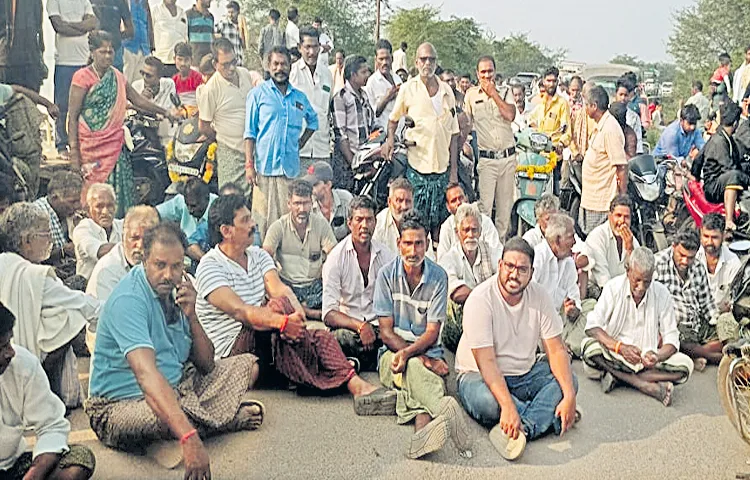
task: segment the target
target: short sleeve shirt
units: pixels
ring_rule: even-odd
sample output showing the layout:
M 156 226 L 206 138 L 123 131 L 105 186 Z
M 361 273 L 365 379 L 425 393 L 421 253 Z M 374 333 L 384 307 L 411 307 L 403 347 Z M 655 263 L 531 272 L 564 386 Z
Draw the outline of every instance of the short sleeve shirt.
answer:
M 246 270 L 223 253 L 217 246 L 207 253 L 201 260 L 196 273 L 197 291 L 196 312 L 207 335 L 214 345 L 216 358 L 222 358 L 228 356 L 242 327 L 242 323 L 237 321 L 210 303 L 206 298 L 213 292 L 222 287 L 229 287 L 246 305 L 259 307 L 265 298 L 265 288 L 264 277 L 268 272 L 276 269 L 273 260 L 268 253 L 258 247 L 252 246 L 247 249 L 248 265 Z
M 204 55 L 211 53 L 211 46 L 214 39 L 214 17 L 210 12 L 206 12 L 206 16 L 194 7 L 186 12 L 188 36 L 188 40 L 192 48 L 192 59 L 194 65 L 198 65 Z
M 464 100 L 464 109 L 473 121 L 477 136 L 478 147 L 483 150 L 496 151 L 503 151 L 515 145 L 515 140 L 512 128 L 512 123 L 502 117 L 497 105 L 478 85 L 467 90 Z M 511 105 L 515 105 L 511 89 L 506 87 L 501 87 L 499 94 L 503 100 Z
M 196 230 L 200 223 L 207 223 L 210 208 L 217 196 L 214 194 L 209 194 L 209 200 L 207 208 L 201 218 L 197 219 L 191 215 L 188 209 L 183 195 L 177 195 L 173 198 L 161 204 L 156 207 L 161 219 L 179 223 L 180 227 L 187 237 L 190 237 Z
M 112 35 L 113 41 L 113 46 L 115 50 L 119 49 L 122 43 L 121 30 L 121 22 L 131 19 L 129 4 L 128 0 L 91 0 L 93 9 L 100 23 L 100 29 L 105 31 Z
M 56 46 L 55 61 L 56 65 L 67 66 L 81 66 L 86 65 L 89 57 L 89 51 L 87 34 L 73 37 L 56 34 Z M 95 15 L 90 0 L 48 0 L 47 5 L 47 12 L 49 17 L 59 16 L 63 21 L 76 23 L 81 22 L 86 15 Z
M 202 87 L 201 94 L 198 99 L 198 103 L 200 120 L 212 123 L 217 135 L 217 141 L 239 152 L 244 152 L 243 139 L 243 131 L 245 123 L 245 102 L 249 92 L 253 89 L 253 80 L 249 71 L 241 67 L 237 67 L 239 78 L 239 87 L 234 85 L 219 74 L 214 74 L 208 82 Z
M 581 207 L 589 211 L 602 212 L 608 212 L 611 201 L 617 193 L 616 167 L 628 165 L 625 153 L 625 139 L 622 130 L 616 119 L 606 111 L 597 124 L 590 141 L 589 148 L 584 157 L 583 164 L 583 176 L 586 180 L 582 186 Z

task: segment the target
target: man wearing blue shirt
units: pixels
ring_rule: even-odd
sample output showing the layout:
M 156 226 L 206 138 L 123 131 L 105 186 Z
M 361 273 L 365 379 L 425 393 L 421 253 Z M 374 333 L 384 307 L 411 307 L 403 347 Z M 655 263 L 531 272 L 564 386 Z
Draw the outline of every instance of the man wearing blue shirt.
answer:
M 248 182 L 254 185 L 252 212 L 263 237 L 268 226 L 287 212 L 288 182 L 300 175 L 299 149 L 305 145 L 319 125 L 317 114 L 304 94 L 289 83 L 291 57 L 285 47 L 275 47 L 269 52 L 268 61 L 271 78 L 250 92 L 247 98 L 245 139 L 246 177 Z M 307 125 L 303 133 L 303 119 Z
M 154 50 L 154 33 L 152 23 L 151 12 L 148 0 L 130 0 L 130 9 L 134 31 L 133 37 L 123 40 L 123 52 L 124 68 L 123 72 L 130 84 L 141 78 L 140 72 L 144 64 L 145 58 L 151 55 Z
M 209 186 L 201 178 L 191 177 L 186 183 L 184 192 L 161 204 L 156 207 L 161 219 L 179 224 L 184 234 L 189 238 L 195 233 L 200 225 L 207 223 L 209 207 L 218 196 L 210 192 Z M 187 255 L 194 260 L 199 261 L 202 256 L 200 249 L 196 250 L 188 248 Z
M 257 429 L 263 421 L 263 404 L 248 398 L 248 392 L 258 377 L 257 357 L 247 354 L 214 361 L 214 347 L 201 325 L 195 311 L 196 291 L 182 269 L 186 239 L 175 223 L 165 222 L 147 230 L 144 236 L 144 262 L 132 269 L 113 291 L 106 304 L 98 323 L 96 347 L 93 354 L 89 398 L 85 404 L 85 411 L 98 438 L 108 446 L 125 450 L 140 450 L 153 441 L 179 439 L 186 468 L 185 478 L 210 478 L 209 458 L 199 435 L 208 435 L 228 431 Z
M 696 106 L 691 104 L 683 107 L 680 112 L 680 119 L 674 121 L 663 131 L 655 149 L 653 153 L 654 156 L 664 156 L 668 155 L 678 158 L 685 158 L 690 155 L 693 148 L 697 151 L 701 150 L 705 144 L 701 130 L 697 128 L 697 124 L 701 117 L 699 112 Z

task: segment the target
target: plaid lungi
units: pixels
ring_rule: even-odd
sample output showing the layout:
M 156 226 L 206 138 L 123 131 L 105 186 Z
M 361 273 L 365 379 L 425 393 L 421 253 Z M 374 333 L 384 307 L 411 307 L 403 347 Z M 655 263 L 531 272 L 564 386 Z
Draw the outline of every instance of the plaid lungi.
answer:
M 581 208 L 579 215 L 579 223 L 582 227 L 585 233 L 588 234 L 595 228 L 604 223 L 608 220 L 608 212 L 600 212 L 596 211 L 588 210 Z
M 77 445 L 70 445 L 69 451 L 62 454 L 56 468 L 62 469 L 75 466 L 85 469 L 93 475 L 96 465 L 96 460 L 92 451 L 85 446 Z M 8 470 L 0 470 L 0 478 L 10 480 L 22 480 L 31 468 L 33 459 L 32 452 L 24 452 Z
M 422 174 L 408 167 L 406 173 L 406 179 L 412 184 L 414 191 L 414 208 L 421 216 L 429 233 L 440 227 L 447 218 L 449 213 L 445 205 L 445 190 L 449 182 L 449 171 L 441 173 L 429 174 Z
M 297 286 L 285 281 L 283 282 L 290 287 L 300 303 L 310 309 L 319 310 L 322 308 L 322 296 L 323 290 L 322 279 L 316 279 L 311 284 L 304 286 Z
M 180 406 L 202 437 L 237 429 L 233 421 L 244 399 L 243 397 L 252 386 L 252 370 L 257 361 L 254 355 L 240 355 L 234 357 L 217 360 L 214 369 L 206 375 L 202 375 L 192 364 L 186 364 L 181 382 L 174 389 Z M 140 450 L 149 443 L 160 440 L 169 440 L 174 438 L 169 426 L 158 418 L 145 399 L 111 400 L 100 397 L 91 397 L 84 403 L 84 411 L 89 417 L 91 427 L 101 442 L 108 446 L 128 451 Z

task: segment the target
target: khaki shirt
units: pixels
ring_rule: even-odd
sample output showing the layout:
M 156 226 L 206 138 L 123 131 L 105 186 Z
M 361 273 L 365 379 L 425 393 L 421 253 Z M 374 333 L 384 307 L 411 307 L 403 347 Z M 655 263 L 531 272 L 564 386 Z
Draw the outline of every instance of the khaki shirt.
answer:
M 408 148 L 408 161 L 411 168 L 422 174 L 443 173 L 448 170 L 450 163 L 450 144 L 452 135 L 460 133 L 456 113 L 456 102 L 451 87 L 438 79 L 439 88 L 436 95 L 441 96 L 442 110 L 438 116 L 427 88 L 419 77 L 414 77 L 402 85 L 397 96 L 395 104 L 389 120 L 396 122 L 406 115 L 410 116 L 415 122 L 415 127 L 407 130 L 405 134 L 407 140 L 415 142 L 417 145 Z
M 279 268 L 280 277 L 289 284 L 300 287 L 309 285 L 314 281 L 322 278 L 322 270 L 324 255 L 331 251 L 337 242 L 331 227 L 325 218 L 318 213 L 311 212 L 304 238 L 299 237 L 293 223 L 290 212 L 286 214 L 272 224 L 269 228 L 262 247 L 273 256 Z
M 581 207 L 589 211 L 604 212 L 609 210 L 610 203 L 617 193 L 616 167 L 628 164 L 625 152 L 625 141 L 623 131 L 616 119 L 606 111 L 597 124 L 593 132 L 588 149 L 584 157 L 582 174 L 584 179 L 582 190 Z
M 496 152 L 503 151 L 515 145 L 515 140 L 512 129 L 512 123 L 503 118 L 497 105 L 478 85 L 469 89 L 465 94 L 464 105 L 465 111 L 473 121 L 479 149 Z M 511 89 L 504 87 L 499 90 L 500 96 L 505 102 L 511 105 L 515 105 Z

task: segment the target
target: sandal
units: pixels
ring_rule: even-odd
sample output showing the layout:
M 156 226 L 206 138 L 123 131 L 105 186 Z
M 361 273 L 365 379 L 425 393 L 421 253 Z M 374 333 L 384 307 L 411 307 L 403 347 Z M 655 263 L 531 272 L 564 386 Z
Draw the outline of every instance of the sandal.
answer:
M 356 414 L 360 416 L 394 415 L 396 410 L 397 393 L 393 390 L 381 387 L 371 393 L 366 395 L 354 396 L 354 409 Z

